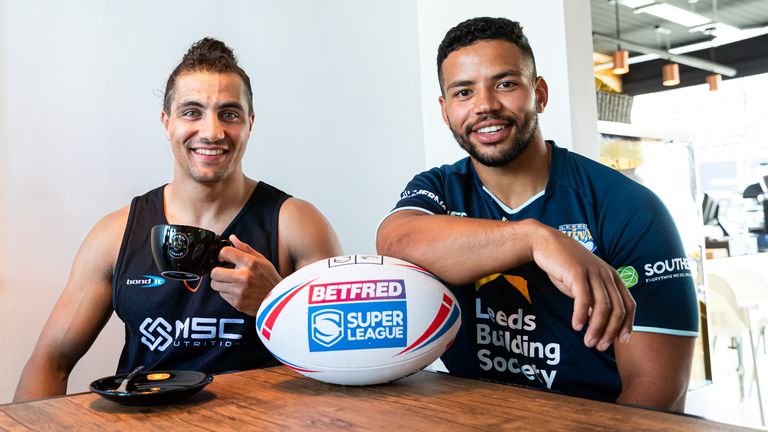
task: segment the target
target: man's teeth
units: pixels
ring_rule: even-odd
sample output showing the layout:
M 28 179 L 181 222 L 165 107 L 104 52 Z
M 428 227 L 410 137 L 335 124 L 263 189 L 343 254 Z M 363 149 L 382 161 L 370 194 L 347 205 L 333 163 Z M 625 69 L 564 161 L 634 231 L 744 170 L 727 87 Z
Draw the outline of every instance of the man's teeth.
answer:
M 500 130 L 503 129 L 503 126 L 497 125 L 496 126 L 492 126 L 484 127 L 478 130 L 477 132 L 480 133 L 492 133 Z
M 199 149 L 194 149 L 194 153 L 195 152 L 202 155 L 212 156 L 216 155 L 220 155 L 224 153 L 224 150 L 220 149 L 209 149 L 197 148 Z

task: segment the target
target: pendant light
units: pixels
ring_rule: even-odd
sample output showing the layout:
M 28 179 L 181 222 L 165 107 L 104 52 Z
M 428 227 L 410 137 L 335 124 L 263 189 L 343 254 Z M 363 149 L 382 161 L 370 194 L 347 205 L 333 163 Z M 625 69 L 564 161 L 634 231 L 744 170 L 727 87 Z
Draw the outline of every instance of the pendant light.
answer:
M 718 73 L 714 72 L 706 76 L 706 81 L 709 86 L 709 91 L 717 91 L 722 80 L 722 75 Z M 710 56 L 713 62 L 715 61 L 715 49 L 714 44 L 710 48 Z
M 709 75 L 706 78 L 706 82 L 708 83 L 710 92 L 711 91 L 716 91 L 719 89 L 719 85 L 722 80 L 722 76 L 720 74 L 714 73 Z
M 628 50 L 616 50 L 613 55 L 613 61 L 614 67 L 612 71 L 614 74 L 619 75 L 625 74 L 629 72 L 628 59 Z
M 613 64 L 614 66 L 612 72 L 617 75 L 625 74 L 629 72 L 628 57 L 628 50 L 623 50 L 620 43 L 617 44 L 617 50 L 613 54 Z M 619 0 L 613 0 L 615 7 L 616 36 L 616 40 L 621 40 L 620 32 L 619 9 Z
M 663 86 L 674 86 L 680 84 L 679 65 L 676 63 L 666 63 L 662 68 L 662 82 Z
M 710 91 L 716 91 L 719 89 L 719 85 L 722 80 L 721 74 L 714 72 L 706 77 L 706 82 L 708 83 Z M 710 57 L 713 63 L 716 61 L 715 56 L 715 51 L 714 40 L 712 40 L 710 48 Z M 713 21 L 717 22 L 717 0 L 713 0 Z
M 662 68 L 662 84 L 667 87 L 671 86 L 675 86 L 680 83 L 679 64 L 672 62 L 665 64 Z M 669 36 L 670 32 L 667 28 L 667 31 L 663 32 L 666 39 L 666 50 L 668 54 L 670 50 L 670 45 Z

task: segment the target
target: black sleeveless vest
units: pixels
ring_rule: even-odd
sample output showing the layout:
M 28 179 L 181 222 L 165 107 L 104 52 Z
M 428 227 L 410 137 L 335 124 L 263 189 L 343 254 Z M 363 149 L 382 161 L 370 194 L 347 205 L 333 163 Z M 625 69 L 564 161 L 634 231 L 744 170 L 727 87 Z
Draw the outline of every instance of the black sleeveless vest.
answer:
M 210 274 L 204 275 L 199 282 L 189 283 L 161 277 L 153 260 L 150 244 L 150 231 L 154 225 L 165 224 L 163 186 L 133 199 L 113 278 L 113 308 L 125 324 L 125 342 L 117 369 L 118 374 L 127 373 L 138 365 L 144 365 L 146 370 L 195 370 L 210 373 L 220 373 L 268 366 L 278 364 L 258 338 L 255 327 L 255 318 L 238 311 L 224 300 L 218 293 L 210 288 Z M 262 254 L 278 268 L 277 236 L 279 208 L 290 195 L 260 181 L 246 204 L 221 235 L 225 239 L 232 233 Z

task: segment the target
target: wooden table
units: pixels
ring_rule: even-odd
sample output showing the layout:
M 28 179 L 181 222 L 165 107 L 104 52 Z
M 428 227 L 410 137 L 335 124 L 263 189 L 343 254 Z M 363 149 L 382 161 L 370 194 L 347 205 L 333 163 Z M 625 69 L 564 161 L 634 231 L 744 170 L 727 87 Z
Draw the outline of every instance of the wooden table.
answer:
M 423 431 L 513 430 L 517 431 L 582 430 L 611 430 L 720 431 L 745 429 L 698 418 L 599 402 L 527 389 L 459 378 L 437 373 L 423 371 L 391 384 L 365 387 L 345 387 L 321 383 L 301 376 L 283 367 L 270 368 L 215 376 L 214 381 L 201 392 L 179 404 L 147 407 L 121 406 L 90 392 L 23 403 L 0 405 L 0 430 L 18 431 L 35 430 L 129 430 L 133 431 L 292 430 L 385 430 L 390 432 Z

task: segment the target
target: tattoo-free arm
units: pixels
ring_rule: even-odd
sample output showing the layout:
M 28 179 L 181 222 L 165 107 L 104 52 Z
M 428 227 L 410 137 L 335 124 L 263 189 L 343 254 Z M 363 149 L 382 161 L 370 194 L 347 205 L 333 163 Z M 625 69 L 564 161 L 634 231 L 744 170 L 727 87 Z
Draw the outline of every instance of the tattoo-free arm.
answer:
M 112 273 L 127 219 L 128 207 L 107 216 L 98 223 L 84 240 L 74 260 L 68 281 L 41 333 L 31 356 L 24 368 L 13 401 L 21 401 L 57 395 L 66 393 L 68 377 L 78 360 L 87 352 L 112 314 Z
M 296 270 L 322 259 L 340 255 L 343 253 L 337 236 L 327 219 L 309 202 L 295 198 L 289 198 L 283 205 L 280 211 L 279 238 L 281 273 L 284 277 Z
M 655 333 L 635 332 L 629 344 L 616 344 L 615 349 L 617 365 L 622 384 L 622 391 L 616 402 L 627 404 L 683 412 L 690 374 L 695 338 L 686 336 L 678 336 Z

